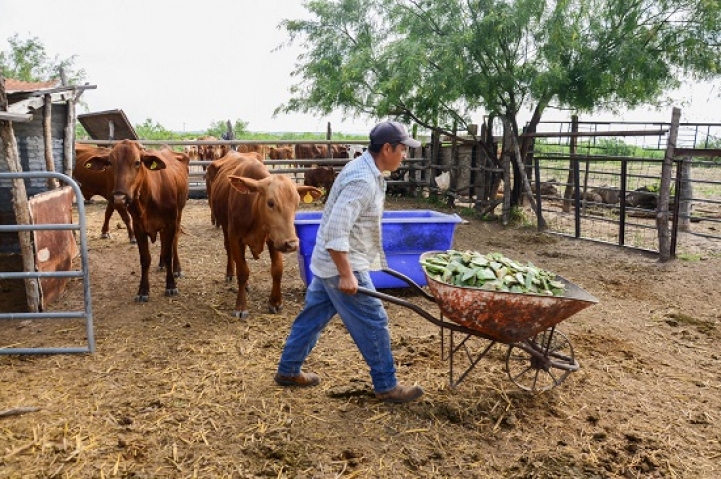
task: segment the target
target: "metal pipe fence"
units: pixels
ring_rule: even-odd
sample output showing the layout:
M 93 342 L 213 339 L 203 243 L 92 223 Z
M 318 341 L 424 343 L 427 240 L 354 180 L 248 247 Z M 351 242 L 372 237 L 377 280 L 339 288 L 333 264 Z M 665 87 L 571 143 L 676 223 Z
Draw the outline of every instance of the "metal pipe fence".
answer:
M 14 320 L 84 319 L 87 346 L 33 347 L 0 347 L 0 355 L 91 353 L 95 352 L 95 344 L 90 286 L 86 225 L 84 205 L 82 200 L 76 202 L 78 217 L 78 223 L 66 224 L 1 225 L 0 232 L 63 230 L 77 231 L 80 239 L 80 269 L 71 271 L 39 272 L 41 271 L 17 272 L 0 271 L 0 280 L 54 278 L 78 278 L 83 280 L 83 309 L 62 311 L 0 313 L 0 322 Z M 46 178 L 54 178 L 72 187 L 76 198 L 83 199 L 79 186 L 73 179 L 64 174 L 52 172 L 21 172 L 19 173 L 0 173 L 0 184 L 6 179 L 11 180 L 17 178 L 27 179 Z

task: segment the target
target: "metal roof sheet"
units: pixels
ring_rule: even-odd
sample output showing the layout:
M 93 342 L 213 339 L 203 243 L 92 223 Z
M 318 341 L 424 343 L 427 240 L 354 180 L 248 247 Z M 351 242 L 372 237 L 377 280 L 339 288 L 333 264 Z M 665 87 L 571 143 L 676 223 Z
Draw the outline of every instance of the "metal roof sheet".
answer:
M 123 111 L 119 110 L 110 110 L 77 115 L 77 119 L 81 123 L 93 140 L 138 140 L 137 134 L 125 115 Z
M 10 94 L 11 93 L 32 92 L 40 90 L 56 88 L 56 87 L 61 86 L 61 81 L 56 79 L 42 82 L 30 82 L 9 78 L 5 78 L 5 85 L 6 93 Z

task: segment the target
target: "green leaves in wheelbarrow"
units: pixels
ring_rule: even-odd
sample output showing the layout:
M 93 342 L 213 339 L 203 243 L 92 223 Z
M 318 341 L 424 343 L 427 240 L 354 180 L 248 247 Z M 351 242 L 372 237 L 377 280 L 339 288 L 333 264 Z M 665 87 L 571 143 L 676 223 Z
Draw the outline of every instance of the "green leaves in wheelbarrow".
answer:
M 476 251 L 463 251 L 450 250 L 421 259 L 421 265 L 429 276 L 438 281 L 457 286 L 474 287 L 489 291 L 497 291 L 562 296 L 564 292 L 565 286 L 563 282 L 558 280 L 555 274 L 538 267 L 529 262 L 525 264 L 518 263 L 496 252 L 489 253 L 485 255 Z

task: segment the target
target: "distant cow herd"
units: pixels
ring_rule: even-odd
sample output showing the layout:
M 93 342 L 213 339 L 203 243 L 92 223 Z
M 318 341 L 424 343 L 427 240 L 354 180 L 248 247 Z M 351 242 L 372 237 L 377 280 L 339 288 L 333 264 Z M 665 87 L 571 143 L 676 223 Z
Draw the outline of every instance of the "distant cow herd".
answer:
M 244 143 L 237 146 L 237 153 L 258 153 L 260 161 L 269 160 L 288 160 L 349 159 L 355 158 L 361 155 L 365 149 L 355 145 L 342 145 L 336 144 L 330 145 L 310 143 L 300 143 L 292 145 L 282 145 L 250 144 Z M 317 187 L 322 189 L 324 193 L 323 198 L 324 202 L 338 172 L 338 169 L 328 166 L 321 166 L 313 165 L 304 176 L 304 185 Z M 187 145 L 184 150 L 190 161 L 213 161 L 225 157 L 231 149 L 226 145 L 200 144 L 202 145 Z M 218 141 L 218 138 L 211 136 L 203 136 L 196 139 L 202 141 Z M 210 186 L 206 177 L 206 186 Z M 203 170 L 207 170 L 207 166 L 203 166 Z
M 292 145 L 278 145 L 274 146 L 262 144 L 250 144 L 244 143 L 237 146 L 237 151 L 241 153 L 255 152 L 261 155 L 261 159 L 281 160 L 300 159 L 325 159 L 329 158 L 340 159 L 350 159 L 362 155 L 363 148 L 352 145 L 342 145 L 336 144 L 330 145 L 310 143 L 300 143 Z M 230 149 L 226 144 L 206 144 L 196 145 L 185 146 L 184 151 L 191 161 L 212 161 L 226 155 Z M 200 141 L 218 141 L 218 138 L 211 136 L 203 136 L 196 139 Z

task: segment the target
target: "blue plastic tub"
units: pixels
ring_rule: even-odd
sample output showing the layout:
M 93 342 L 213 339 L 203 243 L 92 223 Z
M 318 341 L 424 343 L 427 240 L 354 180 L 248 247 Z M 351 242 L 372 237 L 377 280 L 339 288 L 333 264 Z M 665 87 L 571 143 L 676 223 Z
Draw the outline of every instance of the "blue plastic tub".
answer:
M 426 285 L 426 280 L 418 259 L 423 252 L 434 250 L 446 250 L 452 247 L 455 226 L 463 220 L 457 215 L 451 215 L 429 210 L 401 210 L 383 212 L 382 227 L 383 245 L 389 267 L 408 276 L 421 286 Z M 310 283 L 313 275 L 309 268 L 322 212 L 297 212 L 295 221 L 295 225 L 300 244 L 297 255 L 301 277 L 306 285 Z M 406 283 L 384 272 L 371 272 L 372 281 L 377 289 L 408 287 Z

